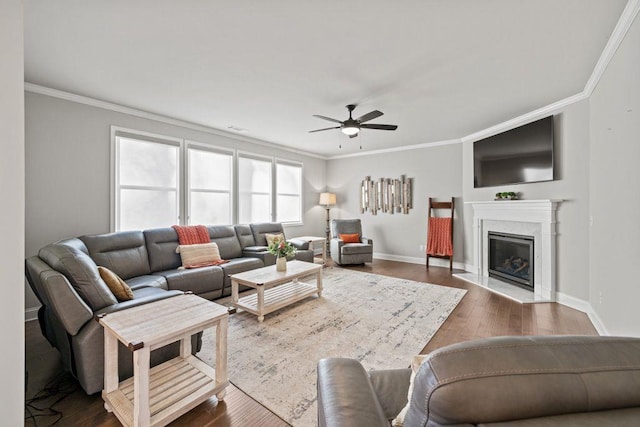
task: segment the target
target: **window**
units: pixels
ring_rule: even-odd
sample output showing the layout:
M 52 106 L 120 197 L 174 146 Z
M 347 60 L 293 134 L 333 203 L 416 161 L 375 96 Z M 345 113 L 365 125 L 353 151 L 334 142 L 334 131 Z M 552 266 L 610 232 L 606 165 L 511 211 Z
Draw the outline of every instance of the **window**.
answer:
M 180 147 L 178 143 L 168 141 L 164 142 L 155 142 L 139 139 L 115 135 L 115 156 L 116 160 L 115 169 L 115 230 L 139 230 L 176 224 L 179 220 L 179 197 Z
M 260 222 L 267 222 L 272 221 L 271 209 L 272 191 L 272 161 L 268 159 L 257 158 L 240 155 L 238 159 L 238 195 L 239 199 L 238 208 L 238 222 L 242 224 Z
M 205 147 L 190 145 L 188 149 L 188 161 L 187 165 L 188 175 L 188 224 L 195 224 L 220 225 L 233 223 L 232 210 L 232 186 L 233 152 L 214 151 Z
M 279 160 L 276 163 L 276 221 L 281 222 L 302 222 L 302 164 L 286 162 Z
M 277 221 L 284 223 L 302 223 L 302 194 L 303 180 L 302 163 L 247 153 L 238 153 L 234 150 L 186 140 L 116 127 L 112 125 L 111 231 L 138 230 L 166 227 L 176 224 L 227 225 Z

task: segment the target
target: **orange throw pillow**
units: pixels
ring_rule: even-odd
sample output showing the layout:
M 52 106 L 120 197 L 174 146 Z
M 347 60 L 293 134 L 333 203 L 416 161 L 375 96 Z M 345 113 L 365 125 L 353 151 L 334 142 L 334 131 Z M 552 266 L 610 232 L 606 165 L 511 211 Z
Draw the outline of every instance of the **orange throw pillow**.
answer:
M 361 242 L 359 234 L 355 233 L 356 234 L 339 234 L 339 239 L 344 241 L 342 242 L 346 243 L 359 243 Z

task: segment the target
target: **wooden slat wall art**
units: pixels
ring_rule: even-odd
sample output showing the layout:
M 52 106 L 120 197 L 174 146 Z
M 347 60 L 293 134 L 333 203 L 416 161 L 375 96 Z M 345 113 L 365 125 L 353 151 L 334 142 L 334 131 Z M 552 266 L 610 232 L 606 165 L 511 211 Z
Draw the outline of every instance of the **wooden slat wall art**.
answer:
M 369 175 L 361 182 L 360 195 L 360 213 L 370 212 L 374 215 L 377 215 L 378 211 L 391 214 L 398 213 L 408 214 L 413 207 L 412 202 L 412 178 L 406 178 L 403 174 L 399 179 L 383 178 L 373 181 Z

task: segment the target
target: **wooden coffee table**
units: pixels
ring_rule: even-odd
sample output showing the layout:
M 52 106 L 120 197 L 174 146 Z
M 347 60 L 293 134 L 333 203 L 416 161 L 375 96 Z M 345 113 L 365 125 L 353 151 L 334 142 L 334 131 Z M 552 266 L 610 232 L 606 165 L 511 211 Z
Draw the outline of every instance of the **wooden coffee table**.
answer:
M 259 323 L 264 320 L 264 315 L 316 294 L 320 297 L 322 293 L 322 275 L 323 265 L 294 260 L 287 262 L 287 270 L 282 272 L 276 271 L 275 265 L 265 267 L 236 274 L 230 276 L 232 287 L 232 305 L 236 307 L 257 315 Z M 256 289 L 257 293 L 239 299 L 239 288 L 240 284 Z M 316 280 L 316 285 L 301 282 L 297 279 L 315 274 Z
M 219 401 L 223 399 L 229 382 L 227 376 L 227 343 L 228 311 L 225 307 L 194 295 L 184 294 L 104 315 L 99 318 L 99 323 L 104 327 L 105 351 L 104 387 L 102 394 L 107 411 L 114 413 L 124 426 L 163 426 L 200 404 L 215 394 Z M 216 370 L 191 354 L 191 337 L 194 333 L 216 326 Z M 118 370 L 118 340 L 133 352 L 133 377 L 119 383 Z M 180 342 L 179 356 L 150 369 L 150 351 L 176 341 Z

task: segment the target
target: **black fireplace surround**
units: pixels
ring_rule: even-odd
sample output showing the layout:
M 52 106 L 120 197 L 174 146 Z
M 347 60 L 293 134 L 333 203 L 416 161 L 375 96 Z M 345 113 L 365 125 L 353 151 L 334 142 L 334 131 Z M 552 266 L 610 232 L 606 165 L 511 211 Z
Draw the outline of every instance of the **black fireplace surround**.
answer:
M 505 233 L 488 232 L 488 270 L 489 276 L 503 280 L 531 291 L 534 291 L 534 238 L 531 236 L 524 236 Z

